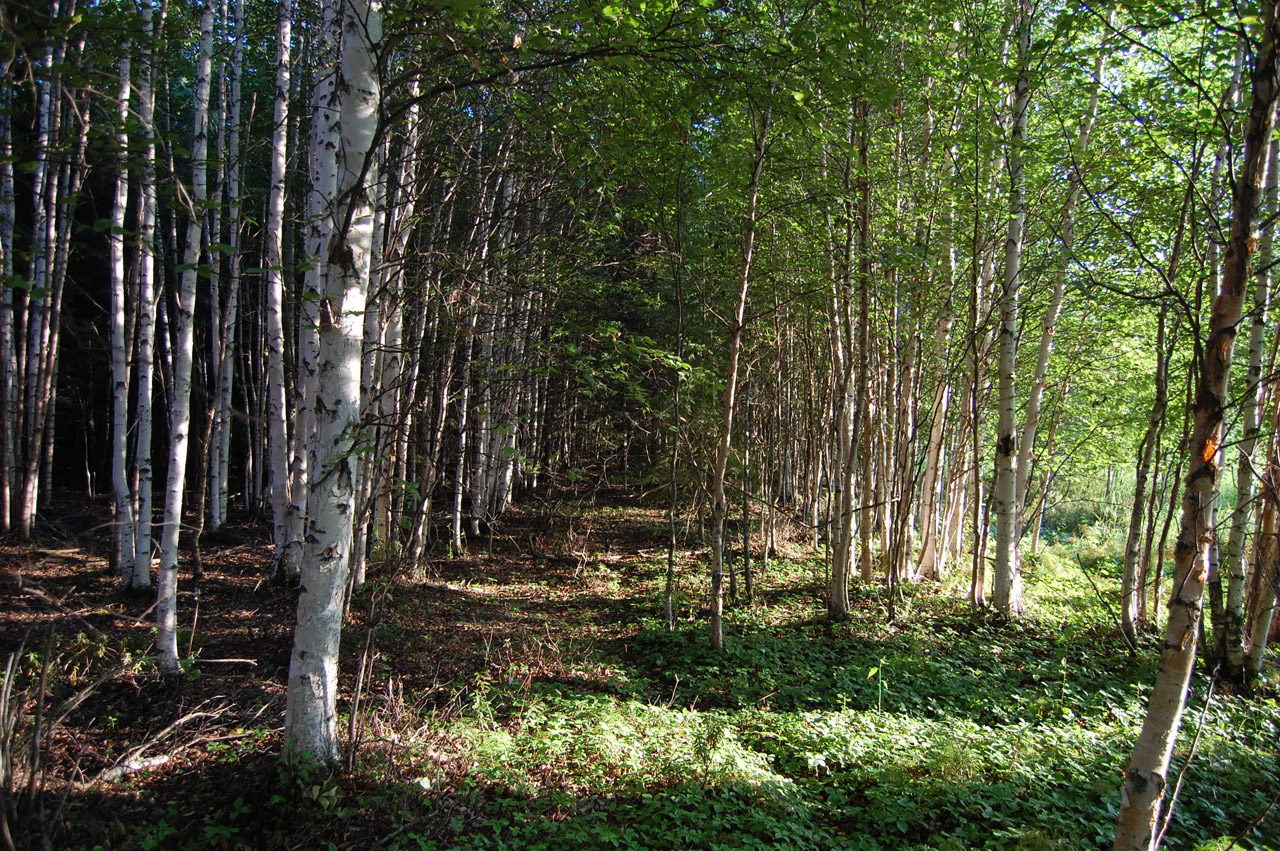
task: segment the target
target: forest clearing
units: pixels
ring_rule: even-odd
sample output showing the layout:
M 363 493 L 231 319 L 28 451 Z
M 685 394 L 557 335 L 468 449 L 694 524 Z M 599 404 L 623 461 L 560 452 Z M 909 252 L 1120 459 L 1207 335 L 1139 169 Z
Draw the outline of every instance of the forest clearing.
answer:
M 1273 299 L 1280 206 L 1280 0 L 863 0 L 34 0 L 0 5 L 0 654 L 0 848 L 955 848 L 1272 849 L 1280 845 L 1276 638 L 1280 628 L 1280 342 Z

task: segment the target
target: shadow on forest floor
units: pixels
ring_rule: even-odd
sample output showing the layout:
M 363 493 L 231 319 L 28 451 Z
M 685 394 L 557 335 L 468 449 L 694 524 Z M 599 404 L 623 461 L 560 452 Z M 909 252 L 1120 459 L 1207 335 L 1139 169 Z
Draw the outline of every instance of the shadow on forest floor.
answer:
M 87 688 L 87 694 L 48 737 L 46 794 L 12 799 L 19 848 L 44 832 L 68 848 L 761 848 L 1088 848 L 1106 845 L 1123 754 L 1140 718 L 1153 659 L 1132 663 L 1118 638 L 1095 621 L 997 623 L 928 587 L 908 588 L 894 625 L 887 624 L 880 591 L 855 591 L 855 617 L 839 624 L 824 617 L 814 562 L 779 560 L 756 571 L 758 603 L 728 608 L 725 652 L 712 652 L 706 634 L 704 553 L 682 548 L 676 566 L 677 631 L 668 633 L 658 619 L 666 563 L 664 515 L 614 493 L 605 508 L 553 502 L 515 513 L 463 559 L 434 558 L 401 577 L 374 563 L 369 586 L 354 597 L 342 647 L 340 721 L 346 733 L 362 667 L 354 769 L 323 776 L 281 774 L 278 755 L 296 593 L 269 581 L 270 551 L 263 528 L 243 521 L 209 540 L 199 605 L 184 574 L 180 601 L 181 645 L 196 657 L 188 675 L 167 682 L 136 666 L 96 681 L 127 653 L 143 657 L 152 641 L 150 599 L 120 595 L 97 538 L 80 550 L 66 522 L 40 547 L 0 546 L 0 640 L 9 652 L 27 639 L 16 686 L 30 714 L 45 636 L 56 629 L 48 704 L 58 708 Z M 1280 786 L 1273 754 L 1279 724 L 1274 707 L 1217 699 L 1175 823 L 1178 847 L 1243 830 L 1265 807 L 1265 790 Z M 103 772 L 134 763 L 143 768 L 113 779 Z M 1271 827 L 1265 820 L 1252 836 L 1258 848 Z

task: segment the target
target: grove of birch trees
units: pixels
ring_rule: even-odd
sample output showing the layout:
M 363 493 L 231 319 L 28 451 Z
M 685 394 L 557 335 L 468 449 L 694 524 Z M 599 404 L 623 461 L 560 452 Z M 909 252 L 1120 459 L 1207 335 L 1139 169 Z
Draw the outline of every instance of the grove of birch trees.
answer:
M 337 650 L 350 591 L 380 575 L 484 546 L 510 511 L 551 488 L 626 483 L 655 495 L 668 510 L 672 537 L 702 534 L 710 644 L 724 646 L 724 607 L 752 594 L 752 549 L 766 561 L 785 535 L 821 551 L 829 616 L 849 617 L 851 586 L 882 588 L 890 619 L 902 585 L 961 579 L 970 604 L 1016 620 L 1047 516 L 1108 502 L 1128 524 L 1118 625 L 1128 637 L 1164 628 L 1162 668 L 1125 779 L 1115 847 L 1151 848 L 1189 682 L 1197 662 L 1243 693 L 1258 676 L 1274 629 L 1280 525 L 1272 232 L 1280 215 L 1276 3 L 827 3 L 808 0 L 497 3 L 358 0 L 43 0 L 4 8 L 0 34 L 0 530 L 29 538 L 56 492 L 110 500 L 113 565 L 123 589 L 155 596 L 157 668 L 180 673 L 180 592 L 201 582 L 201 538 L 240 517 L 271 526 L 276 580 L 300 584 L 285 726 L 294 755 L 337 763 Z

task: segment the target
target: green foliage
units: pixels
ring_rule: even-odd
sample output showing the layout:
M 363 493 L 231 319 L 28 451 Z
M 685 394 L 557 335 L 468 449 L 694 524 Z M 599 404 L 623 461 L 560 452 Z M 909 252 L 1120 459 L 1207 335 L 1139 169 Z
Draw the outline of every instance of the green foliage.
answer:
M 776 561 L 763 583 L 776 596 L 774 607 L 730 610 L 727 649 L 710 651 L 701 626 L 668 633 L 664 624 L 647 621 L 622 654 L 607 657 L 623 694 L 586 694 L 549 683 L 514 689 L 490 686 L 474 695 L 471 710 L 451 727 L 475 760 L 467 781 L 479 826 L 440 846 L 465 849 L 582 848 L 1108 848 L 1118 802 L 1119 771 L 1145 711 L 1145 690 L 1155 671 L 1152 654 L 1131 661 L 1079 567 L 1084 560 L 1108 596 L 1116 583 L 1110 550 L 1050 549 L 1028 565 L 1028 593 L 1038 614 L 1011 626 L 953 612 L 955 601 L 912 589 L 897 626 L 886 626 L 871 600 L 856 600 L 863 614 L 846 623 L 830 623 L 808 595 L 786 595 L 812 582 L 813 564 Z M 1244 831 L 1243 847 L 1263 848 L 1268 828 L 1249 829 L 1280 783 L 1273 745 L 1280 734 L 1280 710 L 1274 701 L 1252 702 L 1218 696 L 1210 707 L 1173 817 L 1170 847 L 1195 847 Z M 1186 760 L 1195 731 L 1189 722 L 1178 744 L 1175 766 Z M 1203 688 L 1196 687 L 1190 706 L 1203 705 Z

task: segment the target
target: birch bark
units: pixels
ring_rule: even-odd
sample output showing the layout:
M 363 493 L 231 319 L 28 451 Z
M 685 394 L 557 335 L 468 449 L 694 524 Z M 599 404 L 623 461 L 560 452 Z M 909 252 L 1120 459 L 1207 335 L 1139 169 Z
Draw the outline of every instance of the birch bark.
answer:
M 1227 580 L 1222 635 L 1214 637 L 1219 641 L 1219 654 L 1225 664 L 1225 675 L 1234 682 L 1243 682 L 1245 674 L 1245 590 L 1244 539 L 1255 501 L 1254 480 L 1254 453 L 1260 431 L 1261 405 L 1264 388 L 1263 366 L 1267 317 L 1270 298 L 1273 228 L 1267 228 L 1261 235 L 1258 246 L 1259 270 L 1255 282 L 1253 306 L 1250 319 L 1249 356 L 1244 397 L 1243 426 L 1236 475 L 1237 503 L 1231 516 L 1229 537 L 1221 569 Z M 1280 192 L 1277 169 L 1280 152 L 1280 137 L 1273 137 L 1270 143 L 1267 166 L 1265 214 L 1275 213 Z
M 129 190 L 128 151 L 128 126 L 131 85 L 131 50 L 127 44 L 118 66 L 119 85 L 117 99 L 115 136 L 116 148 L 116 181 L 111 216 L 111 228 L 108 234 L 111 290 L 110 301 L 110 334 L 112 389 L 111 465 L 114 506 L 113 540 L 115 564 L 118 575 L 127 579 L 132 576 L 134 563 L 134 534 L 133 495 L 129 486 L 127 442 L 128 432 L 129 369 L 126 333 L 125 223 Z
M 235 373 L 235 359 L 242 263 L 241 246 L 241 192 L 243 168 L 241 161 L 241 116 L 245 13 L 244 0 L 236 0 L 233 8 L 232 57 L 230 68 L 230 92 L 225 119 L 228 137 L 226 162 L 227 224 L 228 261 L 226 286 L 216 330 L 214 373 L 212 430 L 209 451 L 210 524 L 215 531 L 226 524 L 228 505 L 232 421 L 231 404 Z M 254 489 L 247 483 L 252 479 L 253 469 L 246 469 L 246 502 Z
M 360 416 L 361 345 L 372 249 L 373 215 L 365 172 L 378 120 L 381 92 L 376 57 L 381 38 L 381 8 L 377 0 L 343 0 L 339 16 L 341 45 L 337 84 L 339 114 L 335 122 L 319 124 L 312 140 L 338 159 L 339 183 L 332 215 L 336 225 L 321 258 L 329 266 L 319 308 L 319 354 L 315 397 L 316 431 L 311 447 L 310 468 L 313 478 L 308 508 L 306 546 L 288 688 L 285 727 L 288 754 L 329 766 L 339 761 L 336 716 L 338 656 L 352 536 L 359 457 L 354 451 Z
M 160 568 L 157 598 L 157 642 L 158 666 L 162 674 L 173 675 L 182 673 L 178 658 L 176 606 L 177 600 L 178 549 L 184 504 L 186 469 L 190 439 L 191 384 L 194 338 L 194 318 L 197 272 L 202 246 L 204 208 L 207 200 L 208 118 L 212 62 L 214 9 L 212 0 L 204 0 L 200 21 L 200 43 L 197 57 L 193 112 L 192 173 L 190 191 L 190 207 L 174 314 L 171 319 L 173 344 L 172 396 L 169 417 L 169 450 L 161 543 Z
M 725 478 L 731 442 L 742 340 L 755 243 L 760 180 L 768 147 L 767 141 L 771 120 L 771 109 L 766 106 L 761 116 L 760 125 L 756 130 L 751 176 L 748 184 L 744 244 L 729 344 L 727 375 L 711 485 L 712 493 L 711 545 L 712 549 L 711 582 L 711 644 L 714 649 L 724 649 L 723 619 L 724 593 L 723 585 L 725 520 L 726 516 Z
M 1026 181 L 1023 159 L 1030 94 L 1030 60 L 1032 9 L 1028 2 L 1021 0 L 1018 5 L 1017 48 L 1018 75 L 1015 83 L 1012 130 L 1007 157 L 1011 186 L 1009 232 L 1005 245 L 1004 272 L 1000 302 L 997 441 L 995 449 L 996 467 L 994 494 L 996 521 L 996 555 L 993 567 L 992 603 L 1005 616 L 1019 616 L 1023 607 L 1018 544 L 1018 508 L 1016 496 L 1017 454 L 1015 376 L 1017 347 L 1019 290 L 1022 282 L 1022 252 L 1026 214 Z
M 1068 192 L 1061 216 L 1060 233 L 1061 249 L 1049 302 L 1043 318 L 1036 364 L 1030 385 L 1016 468 L 1016 500 L 1019 519 L 1018 536 L 1022 534 L 1022 519 L 1026 512 L 1032 461 L 1034 455 L 1036 437 L 1041 418 L 1044 393 L 1057 327 L 1063 304 L 1074 241 L 1075 214 L 1083 184 L 1081 171 L 1098 114 L 1100 84 L 1106 69 L 1106 45 L 1104 40 L 1095 61 L 1092 88 L 1089 105 L 1072 150 L 1073 163 Z M 1108 14 L 1107 27 L 1112 25 L 1116 13 L 1113 8 Z
M 8 533 L 12 526 L 12 506 L 17 493 L 15 435 L 17 408 L 16 394 L 18 379 L 15 334 L 14 288 L 0 285 L 0 469 L 0 533 Z M 13 257 L 16 203 L 13 164 L 12 123 L 10 116 L 12 89 L 9 77 L 10 59 L 0 60 L 0 177 L 0 280 L 10 281 L 14 273 Z
M 310 110 L 313 120 L 308 153 L 310 188 L 307 196 L 305 246 L 307 264 L 298 314 L 295 396 L 295 416 L 290 477 L 290 503 L 287 515 L 285 543 L 279 562 L 279 575 L 292 579 L 299 575 L 304 547 L 304 527 L 308 510 L 311 473 L 309 447 L 314 438 L 316 413 L 314 405 L 318 376 L 320 304 L 325 287 L 329 266 L 324 255 L 333 227 L 333 202 L 337 193 L 338 178 L 339 100 L 337 58 L 341 37 L 339 19 L 343 0 L 325 0 L 321 4 L 316 60 Z
M 1227 380 L 1257 237 L 1257 203 L 1262 181 L 1277 93 L 1277 43 L 1280 39 L 1280 5 L 1273 0 L 1263 5 L 1264 34 L 1251 75 L 1251 99 L 1238 177 L 1233 186 L 1230 237 L 1227 244 L 1221 285 L 1215 298 L 1197 381 L 1180 531 L 1177 543 L 1175 575 L 1159 672 L 1150 697 L 1147 714 L 1127 766 L 1114 842 L 1116 851 L 1133 851 L 1154 848 L 1159 839 L 1158 823 L 1168 779 L 1169 764 L 1179 728 L 1194 663 L 1213 533 L 1212 515 L 1220 476 L 1219 453 L 1227 401 Z
M 150 567 L 152 548 L 152 425 L 155 366 L 154 356 L 157 310 L 155 287 L 156 260 L 155 255 L 157 194 L 156 185 L 156 133 L 154 119 L 154 35 L 157 28 L 151 0 L 141 2 L 143 39 L 140 49 L 142 69 L 138 91 L 138 116 L 144 133 L 144 157 L 140 184 L 139 237 L 140 243 L 135 364 L 137 385 L 135 415 L 134 491 L 136 500 L 134 569 L 128 583 L 132 589 L 150 588 Z
M 271 144 L 271 158 L 265 239 L 266 247 L 266 315 L 268 448 L 270 460 L 271 498 L 276 571 L 281 571 L 286 546 L 290 492 L 287 394 L 285 368 L 284 300 L 284 266 L 283 241 L 287 170 L 292 19 L 292 0 L 285 0 L 280 5 L 277 27 L 275 90 Z

